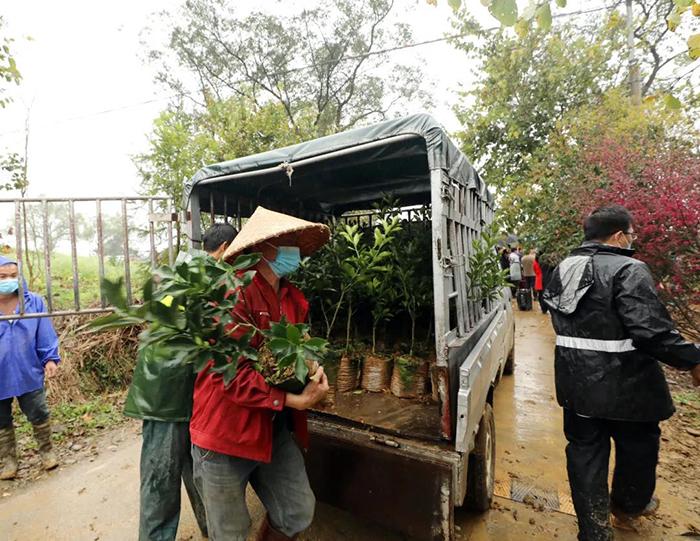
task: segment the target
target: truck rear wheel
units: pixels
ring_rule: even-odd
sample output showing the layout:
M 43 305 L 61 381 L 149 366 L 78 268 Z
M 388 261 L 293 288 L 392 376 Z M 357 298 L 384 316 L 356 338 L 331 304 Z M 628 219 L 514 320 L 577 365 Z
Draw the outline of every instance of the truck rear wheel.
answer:
M 515 365 L 515 360 L 514 356 L 515 350 L 514 344 L 513 347 L 510 351 L 506 360 L 503 371 L 504 374 L 509 375 L 513 374 Z
M 484 511 L 489 509 L 493 498 L 495 478 L 495 423 L 492 406 L 486 403 L 475 441 L 475 447 L 469 457 L 467 488 L 465 503 L 468 508 L 480 511 Z

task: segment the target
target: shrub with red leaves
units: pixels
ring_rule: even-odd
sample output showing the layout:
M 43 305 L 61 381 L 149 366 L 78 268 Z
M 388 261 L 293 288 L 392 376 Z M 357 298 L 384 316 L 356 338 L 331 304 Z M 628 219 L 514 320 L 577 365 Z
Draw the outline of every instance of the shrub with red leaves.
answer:
M 591 176 L 589 185 L 596 186 L 589 199 L 580 199 L 579 211 L 582 218 L 594 208 L 603 204 L 619 204 L 628 208 L 634 217 L 638 238 L 635 243 L 636 256 L 648 264 L 657 282 L 660 294 L 671 310 L 679 326 L 688 337 L 700 340 L 700 157 L 680 148 L 639 148 L 612 140 L 604 140 L 588 146 L 584 158 Z

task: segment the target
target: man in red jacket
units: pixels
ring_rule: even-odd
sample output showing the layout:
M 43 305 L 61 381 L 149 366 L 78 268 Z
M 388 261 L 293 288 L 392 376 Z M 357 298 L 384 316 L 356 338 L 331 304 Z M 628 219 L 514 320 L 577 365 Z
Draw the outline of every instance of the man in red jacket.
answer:
M 311 524 L 316 501 L 310 487 L 301 451 L 292 436 L 303 446 L 307 446 L 306 410 L 321 401 L 328 390 L 328 381 L 322 370 L 319 382 L 311 381 L 300 395 L 288 393 L 269 385 L 248 359 L 240 359 L 237 375 L 226 389 L 220 375 L 205 371 L 199 374 L 195 384 L 193 413 L 190 428 L 193 445 L 194 478 L 204 502 L 210 539 L 214 541 L 245 541 L 250 527 L 250 518 L 245 500 L 246 487 L 249 482 L 265 506 L 268 514 L 256 539 L 262 541 L 293 539 Z M 234 314 L 234 322 L 251 322 L 261 329 L 269 328 L 271 322 L 279 322 L 283 316 L 291 323 L 302 323 L 307 317 L 308 303 L 302 293 L 284 278 L 298 267 L 302 256 L 310 255 L 329 239 L 329 230 L 325 225 L 312 223 L 258 207 L 223 256 L 228 260 L 245 251 L 261 253 L 263 259 L 255 266 L 256 274 L 251 284 L 243 290 Z M 261 341 L 258 335 L 252 344 L 258 348 Z

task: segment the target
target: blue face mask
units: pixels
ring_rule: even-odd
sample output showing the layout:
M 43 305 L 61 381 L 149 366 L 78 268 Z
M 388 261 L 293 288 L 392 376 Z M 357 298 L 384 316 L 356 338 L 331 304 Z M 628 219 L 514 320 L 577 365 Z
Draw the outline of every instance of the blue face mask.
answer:
M 0 280 L 0 294 L 8 295 L 14 293 L 18 290 L 19 282 L 15 277 L 11 279 L 6 279 Z
M 281 278 L 290 274 L 299 268 L 301 261 L 300 251 L 299 247 L 293 246 L 279 246 L 277 249 L 277 255 L 274 261 L 267 261 L 268 265 L 275 275 Z

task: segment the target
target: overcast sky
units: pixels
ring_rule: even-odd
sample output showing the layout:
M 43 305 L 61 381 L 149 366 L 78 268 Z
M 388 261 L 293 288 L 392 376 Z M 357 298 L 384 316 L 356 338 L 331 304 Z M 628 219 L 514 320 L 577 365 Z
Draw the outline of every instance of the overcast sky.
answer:
M 23 151 L 25 117 L 29 111 L 30 125 L 29 170 L 30 183 L 29 196 L 96 196 L 133 194 L 138 191 L 140 179 L 132 162 L 132 156 L 147 149 L 146 137 L 154 118 L 167 104 L 168 90 L 153 82 L 153 68 L 143 63 L 140 34 L 145 27 L 159 25 L 151 16 L 159 10 L 177 6 L 180 2 L 161 0 L 123 0 L 119 2 L 99 2 L 87 0 L 4 0 L 2 10 L 9 34 L 15 37 L 14 51 L 23 79 L 21 85 L 10 90 L 15 100 L 6 110 L 0 109 L 0 151 Z M 469 85 L 473 76 L 466 56 L 444 42 L 394 54 L 398 59 L 422 56 L 426 74 L 435 84 L 435 109 L 431 112 L 450 130 L 458 127 L 451 108 L 459 84 Z M 429 6 L 425 0 L 400 0 L 414 6 L 404 22 L 412 24 L 417 42 L 451 33 L 447 0 L 438 0 L 438 8 Z M 283 4 L 277 0 L 236 0 L 236 6 L 279 12 Z M 475 7 L 477 18 L 488 27 L 495 24 L 477 0 L 466 0 Z M 592 4 L 582 0 L 569 3 L 568 11 Z M 0 196 L 7 197 L 11 193 L 1 192 Z

